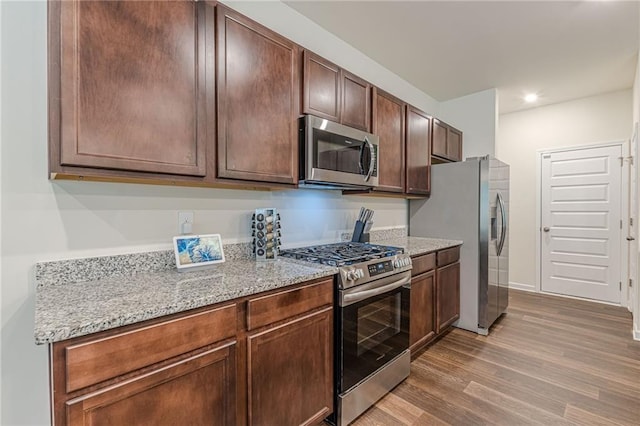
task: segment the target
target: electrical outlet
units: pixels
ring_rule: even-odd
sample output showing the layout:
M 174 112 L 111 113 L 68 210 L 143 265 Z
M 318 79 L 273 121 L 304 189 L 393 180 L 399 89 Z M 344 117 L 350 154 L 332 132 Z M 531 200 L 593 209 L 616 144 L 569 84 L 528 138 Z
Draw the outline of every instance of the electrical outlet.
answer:
M 194 213 L 191 211 L 184 211 L 182 212 L 178 212 L 178 233 L 182 235 L 191 234 L 192 232 L 194 220 Z

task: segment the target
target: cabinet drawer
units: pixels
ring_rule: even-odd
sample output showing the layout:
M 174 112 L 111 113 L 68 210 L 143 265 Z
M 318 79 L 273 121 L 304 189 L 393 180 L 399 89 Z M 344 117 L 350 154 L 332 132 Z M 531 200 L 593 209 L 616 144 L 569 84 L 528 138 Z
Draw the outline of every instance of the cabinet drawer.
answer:
M 323 306 L 333 304 L 333 277 L 310 285 L 288 290 L 265 296 L 252 299 L 247 302 L 247 329 L 252 330 L 311 310 Z
M 428 253 L 428 254 L 417 256 L 412 259 L 412 276 L 418 275 L 430 270 L 434 269 L 436 265 L 436 253 Z
M 448 249 L 442 250 L 437 253 L 437 266 L 439 267 L 447 265 L 455 262 L 459 260 L 460 254 L 460 247 L 459 246 Z
M 88 342 L 68 346 L 65 351 L 66 363 L 66 388 L 67 392 L 83 388 L 188 352 L 236 335 L 237 312 L 235 304 L 180 318 Z

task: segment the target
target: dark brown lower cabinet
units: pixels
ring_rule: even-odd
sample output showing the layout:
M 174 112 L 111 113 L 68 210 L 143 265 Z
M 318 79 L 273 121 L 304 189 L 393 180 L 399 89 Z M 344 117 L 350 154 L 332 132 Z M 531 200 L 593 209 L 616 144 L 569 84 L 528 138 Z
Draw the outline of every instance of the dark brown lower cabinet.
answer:
M 127 425 L 281 425 L 318 424 L 333 411 L 333 276 L 278 290 L 236 299 L 225 303 L 54 343 L 51 348 L 53 424 L 78 426 Z
M 459 319 L 460 309 L 460 265 L 459 260 L 460 246 L 412 257 L 412 276 L 410 306 L 410 327 L 409 340 L 412 357 L 417 356 L 417 352 L 431 342 L 440 334 Z
M 432 270 L 428 272 L 412 278 L 410 304 L 410 348 L 412 352 L 422 347 L 435 337 L 434 304 L 435 278 L 435 271 Z
M 332 330 L 333 316 L 333 309 L 329 307 L 317 312 L 247 336 L 248 369 L 247 373 L 249 399 L 248 404 L 250 425 L 303 425 L 319 423 L 332 412 L 333 378 Z
M 436 332 L 439 333 L 445 329 L 454 322 L 459 319 L 460 311 L 460 263 L 457 262 L 438 268 L 436 272 Z
M 67 424 L 92 426 L 111 425 L 174 425 L 181 424 L 204 425 L 235 425 L 235 370 L 236 360 L 235 343 L 207 351 L 147 373 L 66 402 Z

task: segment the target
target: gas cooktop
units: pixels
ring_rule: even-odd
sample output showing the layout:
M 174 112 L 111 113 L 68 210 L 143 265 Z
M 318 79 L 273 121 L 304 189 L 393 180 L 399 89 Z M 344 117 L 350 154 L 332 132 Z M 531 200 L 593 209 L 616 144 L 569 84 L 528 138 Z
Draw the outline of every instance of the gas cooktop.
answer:
M 342 266 L 355 264 L 374 259 L 389 257 L 404 253 L 403 248 L 364 243 L 352 242 L 339 243 L 296 248 L 281 251 L 279 255 L 286 257 L 334 266 Z

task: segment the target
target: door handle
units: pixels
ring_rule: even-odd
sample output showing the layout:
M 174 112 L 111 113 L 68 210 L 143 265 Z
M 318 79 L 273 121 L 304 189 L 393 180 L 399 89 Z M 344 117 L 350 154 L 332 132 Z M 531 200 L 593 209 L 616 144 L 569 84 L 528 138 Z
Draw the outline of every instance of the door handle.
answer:
M 550 230 L 550 228 L 548 227 L 544 227 L 543 230 L 545 232 L 549 232 Z
M 503 199 L 500 193 L 497 193 L 497 200 L 500 206 L 501 215 L 502 223 L 500 241 L 499 246 L 497 251 L 497 255 L 500 256 L 502 252 L 505 241 L 506 235 L 507 226 L 506 221 L 507 220 L 506 215 L 505 207 Z
M 626 237 L 626 240 L 629 241 L 633 241 L 636 239 L 634 238 L 635 237 L 630 236 Z

